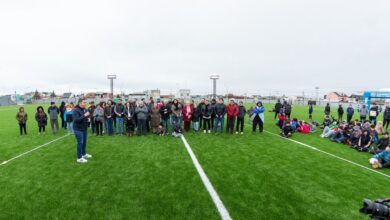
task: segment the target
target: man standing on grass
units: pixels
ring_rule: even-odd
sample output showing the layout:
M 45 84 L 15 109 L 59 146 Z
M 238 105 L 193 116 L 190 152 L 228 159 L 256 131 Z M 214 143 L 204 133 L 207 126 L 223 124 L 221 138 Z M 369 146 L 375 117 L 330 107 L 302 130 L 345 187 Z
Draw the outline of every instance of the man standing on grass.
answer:
M 55 134 L 58 132 L 59 128 L 58 120 L 58 116 L 60 112 L 59 108 L 56 106 L 54 102 L 51 102 L 51 106 L 48 109 L 48 113 L 50 117 L 50 118 L 52 133 Z
M 230 99 L 229 103 L 226 108 L 227 116 L 227 122 L 226 133 L 234 134 L 233 133 L 234 129 L 234 126 L 235 120 L 238 114 L 238 110 L 239 112 L 237 105 L 234 101 L 234 99 Z
M 86 153 L 86 148 L 88 129 L 88 119 L 90 115 L 90 114 L 86 108 L 87 103 L 86 103 L 85 99 L 80 99 L 73 113 L 73 127 L 75 135 L 77 142 L 77 162 L 80 163 L 84 163 L 88 162 L 87 159 L 92 158 L 92 156 Z

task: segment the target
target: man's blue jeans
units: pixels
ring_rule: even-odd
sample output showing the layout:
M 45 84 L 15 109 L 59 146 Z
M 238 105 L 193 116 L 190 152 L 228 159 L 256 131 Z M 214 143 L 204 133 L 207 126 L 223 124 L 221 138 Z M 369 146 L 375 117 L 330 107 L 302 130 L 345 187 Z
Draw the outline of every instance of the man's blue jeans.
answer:
M 77 158 L 80 159 L 86 154 L 86 150 L 87 136 L 87 130 L 84 131 L 74 130 L 74 132 L 77 142 Z
M 223 132 L 224 124 L 224 117 L 218 117 L 218 115 L 215 119 L 215 132 L 219 131 L 218 130 L 218 127 L 220 123 L 220 130 L 221 134 Z

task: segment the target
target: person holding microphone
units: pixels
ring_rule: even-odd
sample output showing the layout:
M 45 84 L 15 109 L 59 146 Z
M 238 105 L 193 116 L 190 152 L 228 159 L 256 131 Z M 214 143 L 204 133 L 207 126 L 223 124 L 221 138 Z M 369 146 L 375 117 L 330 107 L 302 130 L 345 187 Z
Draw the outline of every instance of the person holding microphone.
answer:
M 74 132 L 77 142 L 77 162 L 80 163 L 85 163 L 89 161 L 86 159 L 92 158 L 92 156 L 86 153 L 87 133 L 88 125 L 88 121 L 90 114 L 90 112 L 85 108 L 87 104 L 87 103 L 85 99 L 80 99 L 78 103 L 78 104 L 73 112 L 73 126 Z

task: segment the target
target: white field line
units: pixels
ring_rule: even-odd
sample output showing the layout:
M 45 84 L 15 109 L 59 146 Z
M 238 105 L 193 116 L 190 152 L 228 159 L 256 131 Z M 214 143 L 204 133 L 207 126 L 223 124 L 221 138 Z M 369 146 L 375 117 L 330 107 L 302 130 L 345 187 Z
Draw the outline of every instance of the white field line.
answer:
M 295 143 L 306 147 L 313 150 L 327 155 L 338 159 L 349 163 L 359 167 L 370 171 L 375 173 L 379 174 L 388 178 L 390 178 L 390 175 L 388 175 L 384 173 L 378 171 L 367 167 L 357 163 L 344 158 L 338 156 L 327 152 L 314 147 L 309 145 L 292 139 L 286 138 L 283 137 L 277 134 L 264 130 L 266 132 L 272 135 L 277 136 L 281 138 Z
M 184 136 L 182 134 L 181 138 L 190 156 L 197 171 L 200 176 L 202 181 L 208 192 L 214 203 L 217 208 L 222 220 L 231 220 L 230 214 L 228 212 L 224 205 L 219 196 L 212 185 L 210 181 L 205 173 L 196 157 L 187 141 Z
M 19 158 L 32 152 L 37 150 L 50 144 L 57 141 L 62 139 L 70 135 L 68 134 L 67 134 L 63 136 L 46 143 L 42 145 L 36 147 L 32 149 L 18 155 L 12 158 L 2 162 L 1 164 L 0 162 L 0 166 L 3 165 L 4 165 L 14 160 Z

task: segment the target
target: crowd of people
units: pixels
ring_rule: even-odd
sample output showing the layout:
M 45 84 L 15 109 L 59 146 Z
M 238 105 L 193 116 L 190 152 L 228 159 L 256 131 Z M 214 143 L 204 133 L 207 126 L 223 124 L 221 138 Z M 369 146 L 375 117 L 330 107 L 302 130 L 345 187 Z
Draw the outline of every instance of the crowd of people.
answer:
M 88 128 L 95 136 L 101 136 L 106 135 L 110 136 L 117 135 L 121 136 L 126 135 L 130 137 L 134 135 L 145 135 L 152 133 L 162 136 L 171 135 L 175 137 L 180 137 L 183 132 L 190 132 L 191 129 L 196 133 L 203 132 L 204 134 L 217 133 L 223 133 L 225 129 L 227 134 L 244 134 L 245 117 L 249 114 L 249 120 L 252 125 L 252 131 L 255 133 L 257 129 L 262 134 L 265 120 L 264 113 L 265 109 L 262 102 L 257 102 L 256 105 L 247 110 L 242 101 L 237 103 L 231 98 L 226 105 L 223 98 L 209 100 L 204 98 L 197 104 L 193 101 L 184 101 L 177 99 L 162 100 L 158 99 L 156 101 L 152 99 L 146 100 L 131 100 L 124 102 L 120 99 L 110 100 L 98 103 L 90 102 L 88 108 L 84 99 L 77 104 L 62 102 L 59 108 L 53 101 L 46 112 L 42 106 L 38 107 L 35 114 L 39 135 L 44 134 L 49 120 L 53 134 L 59 132 L 59 120 L 61 120 L 61 128 L 67 129 L 68 133 L 75 135 L 78 143 L 77 152 L 77 162 L 83 163 L 93 156 L 85 157 L 85 147 Z M 27 114 L 21 106 L 16 117 L 20 127 L 20 135 L 27 134 L 26 130 Z
M 373 168 L 390 167 L 390 143 L 388 129 L 390 122 L 390 106 L 387 106 L 383 112 L 383 121 L 379 121 L 378 118 L 382 110 L 375 102 L 369 109 L 364 105 L 360 106 L 355 110 L 351 104 L 345 110 L 341 104 L 337 109 L 337 117 L 333 117 L 330 104 L 326 104 L 324 111 L 324 119 L 322 125 L 312 120 L 313 104 L 309 102 L 309 123 L 295 118 L 290 119 L 291 110 L 291 106 L 288 102 L 282 103 L 279 100 L 275 105 L 275 120 L 277 116 L 279 121 L 275 124 L 279 125 L 281 137 L 290 138 L 296 131 L 304 134 L 317 132 L 318 127 L 322 128 L 321 138 L 328 138 L 330 141 L 346 145 L 360 152 L 368 152 L 375 155 L 369 161 Z M 354 120 L 358 113 L 358 119 Z M 346 118 L 343 117 L 346 112 Z

